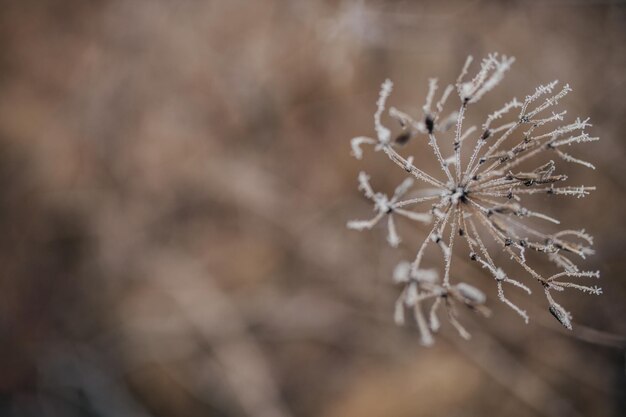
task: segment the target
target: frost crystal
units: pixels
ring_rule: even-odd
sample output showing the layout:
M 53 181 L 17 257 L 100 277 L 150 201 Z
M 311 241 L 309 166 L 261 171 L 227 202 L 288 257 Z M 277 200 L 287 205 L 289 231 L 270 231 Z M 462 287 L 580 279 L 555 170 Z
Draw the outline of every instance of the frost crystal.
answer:
M 475 76 L 468 80 L 472 57 L 468 58 L 454 86 L 447 86 L 437 101 L 438 80 L 430 79 L 422 116 L 418 119 L 393 107 L 387 113 L 400 124 L 401 132 L 394 138 L 391 129 L 383 125 L 382 117 L 393 86 L 390 80 L 383 82 L 374 117 L 375 138 L 361 136 L 351 140 L 352 154 L 358 159 L 362 158 L 364 144 L 382 152 L 408 175 L 391 196 L 372 190 L 369 176 L 363 172 L 358 175 L 359 188 L 374 205 L 375 216 L 368 220 L 349 221 L 347 227 L 358 230 L 370 229 L 387 217 L 387 241 L 395 248 L 401 241 L 396 222 L 398 216 L 414 221 L 432 224 L 412 263 L 402 262 L 395 269 L 393 279 L 404 287 L 396 303 L 394 318 L 397 324 L 405 324 L 405 310 L 411 309 L 424 346 L 434 343 L 433 334 L 440 328 L 438 312 L 441 307 L 446 310 L 448 320 L 464 339 L 471 337 L 458 320 L 456 306 L 460 305 L 485 315 L 491 312 L 485 307 L 486 297 L 482 291 L 464 282 L 453 283 L 451 268 L 453 252 L 464 247 L 469 257 L 494 279 L 499 299 L 528 322 L 527 312 L 506 298 L 504 290 L 506 284 L 531 294 L 531 289 L 496 265 L 483 238 L 491 239 L 519 266 L 524 274 L 539 282 L 544 289 L 550 312 L 565 328 L 572 329 L 571 314 L 553 299 L 552 292 L 572 288 L 591 294 L 601 294 L 600 287 L 578 284 L 567 279 L 599 278 L 598 271 L 580 271 L 570 256 L 584 258 L 592 253 L 592 237 L 583 230 L 563 230 L 555 233 L 543 232 L 525 222 L 526 218 L 535 218 L 538 222 L 561 223 L 555 218 L 521 205 L 526 195 L 539 194 L 584 197 L 596 188 L 587 186 L 560 186 L 568 177 L 556 173 L 555 159 L 592 169 L 594 165 L 564 152 L 562 148 L 597 141 L 583 130 L 590 126 L 587 119 L 561 124 L 567 112 L 551 110 L 572 90 L 567 84 L 558 89 L 558 80 L 540 86 L 522 102 L 514 98 L 487 116 L 480 129 L 464 126 L 467 109 L 500 83 L 515 59 L 493 53 L 483 60 Z M 436 174 L 430 174 L 415 166 L 413 157 L 400 155 L 399 148 L 421 135 L 425 137 L 442 171 Z M 547 257 L 560 271 L 545 278 L 529 265 L 526 258 L 532 251 Z M 443 255 L 441 274 L 435 269 L 424 269 L 422 263 L 427 245 L 438 245 Z M 446 102 L 455 89 L 460 101 L 459 109 L 443 116 Z M 413 186 L 414 179 L 429 185 L 418 197 L 405 197 Z M 450 129 L 454 132 L 443 143 L 441 137 Z M 462 148 L 468 144 L 474 147 L 465 155 Z M 542 157 L 542 161 L 528 168 L 523 167 Z M 425 207 L 416 211 L 405 208 L 414 205 Z M 424 315 L 423 308 L 429 308 L 428 317 Z M 452 154 L 446 157 L 444 148 Z

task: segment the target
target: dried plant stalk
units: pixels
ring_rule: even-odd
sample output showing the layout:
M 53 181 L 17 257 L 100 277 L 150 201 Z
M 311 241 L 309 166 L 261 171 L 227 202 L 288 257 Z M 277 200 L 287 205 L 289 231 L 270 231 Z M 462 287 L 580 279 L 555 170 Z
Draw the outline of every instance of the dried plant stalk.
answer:
M 394 280 L 404 286 L 396 304 L 395 319 L 398 324 L 404 324 L 406 309 L 412 309 L 424 346 L 434 343 L 432 333 L 439 329 L 438 309 L 445 309 L 449 321 L 464 338 L 471 337 L 458 320 L 456 305 L 464 306 L 488 316 L 483 292 L 464 282 L 453 282 L 451 271 L 452 251 L 465 246 L 469 258 L 479 264 L 496 282 L 498 298 L 528 323 L 528 314 L 505 296 L 505 283 L 531 294 L 530 288 L 497 266 L 483 239 L 492 239 L 528 275 L 543 286 L 551 314 L 566 328 L 572 329 L 571 314 L 554 300 L 552 292 L 572 288 L 598 296 L 602 291 L 599 287 L 575 283 L 572 279 L 599 278 L 599 271 L 581 271 L 570 257 L 584 258 L 592 253 L 592 237 L 583 230 L 565 230 L 554 233 L 542 232 L 523 221 L 531 217 L 543 222 L 559 224 L 558 220 L 542 212 L 531 210 L 521 204 L 524 196 L 537 194 L 584 197 L 596 187 L 559 185 L 568 177 L 557 174 L 554 160 L 542 161 L 534 169 L 520 170 L 519 165 L 547 155 L 594 170 L 592 163 L 570 156 L 563 149 L 572 145 L 598 141 L 585 132 L 589 119 L 563 123 L 565 113 L 551 110 L 572 90 L 567 84 L 558 89 L 558 81 L 539 86 L 521 102 L 515 98 L 487 116 L 481 128 L 463 126 L 467 109 L 500 83 L 515 59 L 493 53 L 483 60 L 476 75 L 466 81 L 473 57 L 468 58 L 454 86 L 448 85 L 436 103 L 437 80 L 431 78 L 421 120 L 391 107 L 388 115 L 398 122 L 402 130 L 394 139 L 390 129 L 383 125 L 382 117 L 393 86 L 390 80 L 383 82 L 374 118 L 376 137 L 356 137 L 351 141 L 352 153 L 359 160 L 363 154 L 362 145 L 371 145 L 375 151 L 381 151 L 408 175 L 391 196 L 372 190 L 369 176 L 362 171 L 358 177 L 359 189 L 373 202 L 376 214 L 372 219 L 349 221 L 347 227 L 358 230 L 370 229 L 386 218 L 389 244 L 396 248 L 401 241 L 395 220 L 396 216 L 433 224 L 418 250 L 414 261 L 402 263 L 395 268 Z M 425 136 L 443 172 L 432 175 L 414 165 L 412 156 L 401 156 L 399 149 L 414 138 Z M 561 271 L 549 277 L 543 276 L 529 265 L 526 254 L 536 252 L 547 257 Z M 424 269 L 422 265 L 425 249 L 431 244 L 439 246 L 443 255 L 443 277 L 434 269 Z M 455 88 L 460 101 L 460 108 L 446 116 L 442 114 L 449 97 Z M 420 197 L 402 199 L 411 189 L 415 179 L 430 186 Z M 451 129 L 452 155 L 448 157 L 443 154 L 441 136 Z M 474 146 L 466 158 L 462 157 L 462 149 L 468 142 Z M 406 208 L 413 205 L 429 206 L 417 212 Z M 426 316 L 423 311 L 428 303 L 430 308 Z

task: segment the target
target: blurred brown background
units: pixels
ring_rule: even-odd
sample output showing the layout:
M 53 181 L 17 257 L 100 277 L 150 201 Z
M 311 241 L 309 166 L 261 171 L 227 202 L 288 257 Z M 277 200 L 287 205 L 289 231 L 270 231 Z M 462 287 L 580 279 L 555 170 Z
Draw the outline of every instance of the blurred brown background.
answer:
M 620 1 L 563 0 L 494 2 L 154 0 L 72 1 L 1 1 L 0 12 L 0 416 L 260 416 L 386 417 L 433 416 L 622 416 L 626 414 L 624 213 L 626 184 L 625 157 L 626 6 Z M 390 104 L 417 113 L 423 102 L 428 76 L 439 76 L 443 84 L 455 79 L 467 53 L 479 57 L 494 50 L 518 58 L 503 84 L 477 107 L 476 117 L 512 96 L 523 97 L 538 84 L 557 78 L 570 83 L 575 91 L 562 102 L 570 117 L 590 115 L 600 142 L 576 151 L 599 168 L 566 171 L 576 184 L 597 185 L 599 190 L 586 199 L 542 199 L 544 212 L 558 215 L 569 228 L 585 228 L 596 237 L 597 254 L 583 264 L 602 271 L 603 296 L 593 298 L 570 291 L 558 298 L 575 316 L 575 331 L 567 333 L 550 317 L 539 289 L 533 298 L 510 296 L 532 314 L 529 326 L 499 302 L 486 274 L 474 266 L 467 267 L 468 279 L 485 290 L 495 314 L 489 319 L 462 315 L 474 338 L 465 343 L 446 325 L 433 349 L 420 348 L 415 329 L 394 327 L 391 316 L 396 292 L 389 274 L 396 262 L 411 256 L 424 229 L 418 227 L 398 252 L 388 249 L 381 228 L 362 234 L 344 228 L 348 219 L 368 216 L 370 208 L 356 189 L 356 172 L 366 168 L 378 189 L 390 190 L 402 176 L 379 155 L 358 162 L 349 156 L 349 138 L 373 134 L 372 116 L 380 83 L 388 76 L 397 84 Z M 424 166 L 432 166 L 431 155 L 424 153 Z

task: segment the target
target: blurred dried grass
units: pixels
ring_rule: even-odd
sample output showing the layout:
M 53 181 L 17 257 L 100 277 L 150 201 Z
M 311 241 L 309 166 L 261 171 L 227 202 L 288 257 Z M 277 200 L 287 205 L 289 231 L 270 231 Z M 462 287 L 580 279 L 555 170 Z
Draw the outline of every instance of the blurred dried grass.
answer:
M 626 10 L 622 2 L 600 1 L 455 2 L 263 1 L 34 1 L 4 2 L 0 13 L 0 266 L 0 414 L 10 416 L 308 416 L 623 415 L 626 410 L 624 360 L 625 231 L 624 110 Z M 575 334 L 565 334 L 544 310 L 540 300 L 528 307 L 534 320 L 527 326 L 499 304 L 492 319 L 468 323 L 475 339 L 462 343 L 448 328 L 434 350 L 419 349 L 414 330 L 393 327 L 390 313 L 395 293 L 388 277 L 397 255 L 384 248 L 384 238 L 367 240 L 344 229 L 345 221 L 363 206 L 354 188 L 358 164 L 349 157 L 349 138 L 371 132 L 373 105 L 382 78 L 392 77 L 398 88 L 391 101 L 418 109 L 430 75 L 452 79 L 468 52 L 478 56 L 493 50 L 516 56 L 519 63 L 498 94 L 524 95 L 538 83 L 558 77 L 574 86 L 566 105 L 572 114 L 591 115 L 595 133 L 603 139 L 589 158 L 600 168 L 581 180 L 600 189 L 572 212 L 556 200 L 542 202 L 576 228 L 580 218 L 596 237 L 598 253 L 588 264 L 602 268 L 605 293 L 601 298 L 569 298 L 578 322 Z M 381 159 L 367 162 L 389 188 L 398 180 Z

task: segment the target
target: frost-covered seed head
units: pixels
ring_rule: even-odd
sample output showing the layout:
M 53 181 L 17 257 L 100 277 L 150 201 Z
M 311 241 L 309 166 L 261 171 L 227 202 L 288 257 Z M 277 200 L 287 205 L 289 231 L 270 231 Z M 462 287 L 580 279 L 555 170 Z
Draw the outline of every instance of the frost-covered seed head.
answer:
M 474 76 L 468 77 L 473 58 L 468 58 L 454 86 L 448 85 L 437 100 L 438 80 L 431 78 L 421 116 L 414 117 L 395 108 L 389 109 L 389 116 L 398 122 L 402 130 L 392 142 L 392 130 L 383 124 L 383 115 L 394 84 L 388 79 L 383 83 L 374 116 L 375 137 L 356 137 L 351 141 L 352 153 L 359 160 L 363 155 L 363 146 L 371 146 L 376 151 L 381 151 L 412 180 L 402 182 L 392 195 L 373 191 L 366 173 L 359 173 L 359 188 L 374 205 L 375 216 L 369 220 L 349 221 L 348 227 L 358 230 L 370 229 L 386 218 L 387 239 L 393 247 L 400 245 L 400 237 L 396 229 L 408 220 L 431 224 L 413 262 L 401 262 L 393 272 L 393 281 L 406 286 L 396 305 L 396 322 L 404 324 L 404 308 L 411 307 L 424 345 L 433 344 L 432 332 L 439 328 L 438 311 L 446 308 L 450 322 L 464 339 L 470 336 L 456 318 L 455 303 L 461 303 L 480 313 L 487 314 L 485 293 L 466 283 L 453 283 L 452 256 L 454 251 L 464 250 L 495 282 L 498 298 L 528 322 L 528 314 L 505 296 L 505 284 L 530 293 L 531 289 L 496 265 L 495 250 L 489 250 L 485 240 L 490 240 L 520 267 L 520 273 L 536 281 L 543 287 L 550 311 L 563 326 L 571 328 L 571 315 L 552 298 L 552 292 L 572 288 L 591 294 L 601 294 L 601 288 L 577 283 L 569 280 L 595 278 L 600 275 L 594 271 L 580 271 L 574 260 L 593 254 L 592 239 L 584 230 L 545 231 L 527 222 L 530 217 L 552 229 L 560 224 L 559 220 L 524 204 L 526 196 L 537 194 L 583 198 L 596 187 L 559 185 L 568 177 L 557 173 L 558 161 L 592 169 L 593 164 L 568 154 L 563 150 L 598 141 L 584 130 L 591 126 L 588 119 L 577 118 L 572 122 L 562 124 L 567 112 L 554 109 L 572 89 L 566 84 L 560 88 L 557 80 L 539 86 L 521 102 L 514 98 L 485 117 L 481 128 L 463 126 L 469 109 L 500 83 L 515 59 L 493 53 L 484 58 Z M 431 149 L 440 169 L 430 174 L 414 164 L 413 156 L 399 154 L 398 147 L 422 138 Z M 548 277 L 538 273 L 527 261 L 530 251 L 545 256 L 559 271 Z M 430 245 L 439 246 L 444 264 L 439 270 L 423 268 L 425 250 Z M 413 185 L 413 179 L 424 183 L 427 189 L 417 197 L 404 198 Z M 446 105 L 455 87 L 458 95 L 457 108 L 446 113 Z M 430 303 L 429 320 L 421 311 Z M 462 149 L 468 146 L 474 146 L 466 155 Z M 421 210 L 409 210 L 408 206 L 421 206 Z M 404 217 L 397 225 L 395 217 Z

